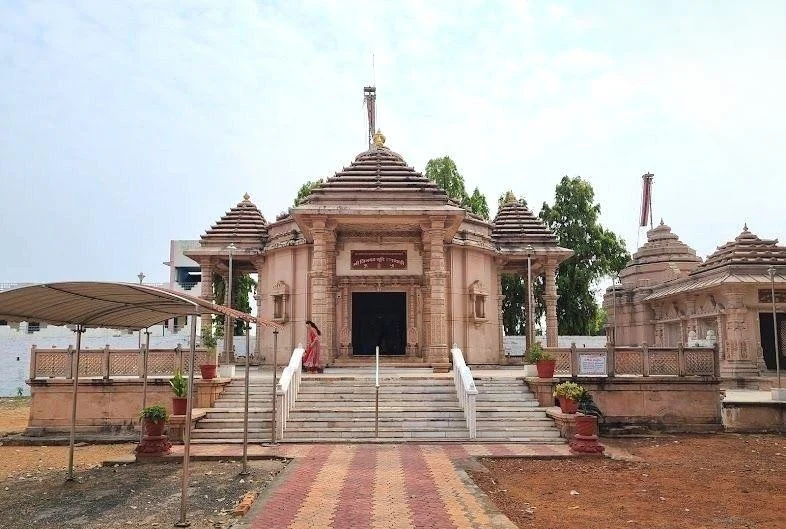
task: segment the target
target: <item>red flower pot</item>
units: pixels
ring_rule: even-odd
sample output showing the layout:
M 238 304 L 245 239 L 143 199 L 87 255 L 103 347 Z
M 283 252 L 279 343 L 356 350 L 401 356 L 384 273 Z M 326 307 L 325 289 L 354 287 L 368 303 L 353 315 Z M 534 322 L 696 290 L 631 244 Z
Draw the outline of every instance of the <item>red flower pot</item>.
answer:
M 173 397 L 172 401 L 173 415 L 185 415 L 187 407 L 187 397 Z
M 578 402 L 571 399 L 568 399 L 563 397 L 559 397 L 559 402 L 562 413 L 573 414 L 577 413 L 578 408 Z
M 597 435 L 597 418 L 591 415 L 577 414 L 575 420 L 574 431 L 574 435 L 591 436 Z
M 537 360 L 536 365 L 539 378 L 553 378 L 555 369 L 556 360 Z
M 201 375 L 203 380 L 208 380 L 212 379 L 216 377 L 216 364 L 200 364 L 200 369 Z

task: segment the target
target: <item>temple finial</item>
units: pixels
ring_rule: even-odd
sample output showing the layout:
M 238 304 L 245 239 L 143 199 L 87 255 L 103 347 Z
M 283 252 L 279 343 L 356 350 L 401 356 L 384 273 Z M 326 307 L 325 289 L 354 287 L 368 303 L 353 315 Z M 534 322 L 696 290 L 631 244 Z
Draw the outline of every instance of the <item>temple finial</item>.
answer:
M 747 224 L 747 222 L 744 223 L 743 232 L 748 232 L 749 230 Z
M 663 226 L 664 225 L 664 221 L 662 217 L 660 220 L 660 226 Z
M 373 143 L 376 148 L 380 148 L 384 147 L 384 146 L 386 139 L 385 135 L 381 133 L 381 132 L 378 128 L 377 131 L 373 136 Z
M 244 201 L 247 202 L 250 200 L 250 195 L 246 192 L 243 196 Z

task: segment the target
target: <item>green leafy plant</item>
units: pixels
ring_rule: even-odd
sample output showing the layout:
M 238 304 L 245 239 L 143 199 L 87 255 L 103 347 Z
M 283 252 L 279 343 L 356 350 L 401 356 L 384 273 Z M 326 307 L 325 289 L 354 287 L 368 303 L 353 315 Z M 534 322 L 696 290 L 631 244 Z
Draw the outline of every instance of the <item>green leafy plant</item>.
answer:
M 215 349 L 217 345 L 217 341 L 211 329 L 203 328 L 201 335 L 201 341 L 202 345 L 208 349 Z
M 579 397 L 578 402 L 578 411 L 585 415 L 589 415 L 597 417 L 599 421 L 605 420 L 605 416 L 594 401 L 590 393 L 585 389 Z
M 554 360 L 553 354 L 543 350 L 541 344 L 538 342 L 534 342 L 525 356 L 525 360 L 527 363 L 534 364 L 542 360 Z
M 559 398 L 566 398 L 578 402 L 581 396 L 585 393 L 585 389 L 580 385 L 574 382 L 566 381 L 556 385 L 553 392 L 553 396 Z
M 142 409 L 139 416 L 149 422 L 166 422 L 168 419 L 168 414 L 166 408 L 160 405 L 154 405 Z
M 173 391 L 176 397 L 183 398 L 187 396 L 188 390 L 188 381 L 182 374 L 180 370 L 176 370 L 173 378 L 169 381 Z

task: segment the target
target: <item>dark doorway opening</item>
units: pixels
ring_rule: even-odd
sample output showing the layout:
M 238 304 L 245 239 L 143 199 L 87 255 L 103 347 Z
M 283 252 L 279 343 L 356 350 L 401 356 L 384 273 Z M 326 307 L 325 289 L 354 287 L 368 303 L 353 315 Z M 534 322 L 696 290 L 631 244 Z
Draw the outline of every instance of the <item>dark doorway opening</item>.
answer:
M 775 334 L 773 326 L 773 316 L 771 312 L 769 313 L 759 313 L 760 329 L 760 335 L 764 358 L 767 369 L 772 370 L 776 370 L 775 351 Z M 777 321 L 781 369 L 783 368 L 786 357 L 786 313 L 776 313 Z
M 376 346 L 380 346 L 380 355 L 404 355 L 406 351 L 406 294 L 402 292 L 386 292 L 382 293 L 352 293 L 352 342 L 354 355 L 374 355 Z

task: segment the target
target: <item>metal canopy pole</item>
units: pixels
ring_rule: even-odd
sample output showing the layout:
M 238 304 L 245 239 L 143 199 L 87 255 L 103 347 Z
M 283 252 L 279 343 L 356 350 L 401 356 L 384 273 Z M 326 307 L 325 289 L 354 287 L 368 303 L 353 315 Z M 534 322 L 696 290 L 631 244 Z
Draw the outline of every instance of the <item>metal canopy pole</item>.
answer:
M 86 328 L 82 325 L 77 325 L 74 331 L 76 335 L 75 363 L 72 357 L 72 366 L 74 366 L 73 381 L 72 404 L 71 424 L 69 450 L 68 467 L 68 473 L 66 481 L 74 481 L 73 472 L 75 437 L 76 420 L 78 391 L 79 369 L 79 364 L 81 345 L 81 337 Z
M 271 428 L 271 437 L 272 443 L 277 443 L 276 420 L 276 405 L 277 397 L 276 399 L 277 377 L 277 364 L 278 330 L 274 329 L 273 333 L 274 337 L 273 358 L 273 373 L 272 378 L 273 382 L 272 395 Z
M 147 329 L 145 330 L 146 338 L 145 346 L 142 352 L 143 356 L 143 382 L 142 405 L 143 410 L 146 406 L 147 387 L 148 377 L 148 369 L 149 349 L 151 332 Z M 144 435 L 144 415 L 140 421 L 140 443 L 142 438 Z
M 190 522 L 186 521 L 186 514 L 187 492 L 189 474 L 190 442 L 191 426 L 193 402 L 195 351 L 196 347 L 196 315 L 191 315 L 189 377 L 187 399 L 187 407 L 184 428 L 184 443 L 183 466 L 181 486 L 180 511 L 180 520 L 173 525 L 176 527 L 190 527 Z
M 239 474 L 245 476 L 249 474 L 247 467 L 248 433 L 249 398 L 249 367 L 250 345 L 250 322 L 247 322 L 246 327 L 246 351 L 245 362 L 244 391 L 244 422 L 243 445 L 242 472 Z

